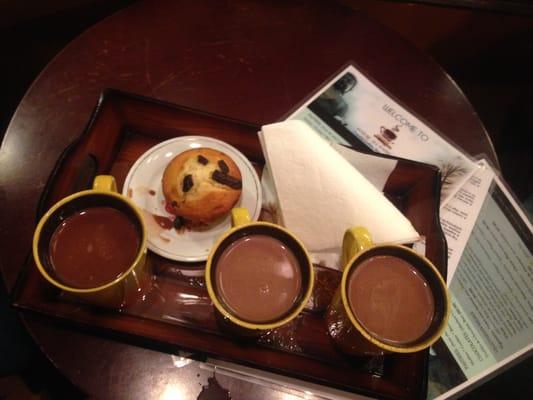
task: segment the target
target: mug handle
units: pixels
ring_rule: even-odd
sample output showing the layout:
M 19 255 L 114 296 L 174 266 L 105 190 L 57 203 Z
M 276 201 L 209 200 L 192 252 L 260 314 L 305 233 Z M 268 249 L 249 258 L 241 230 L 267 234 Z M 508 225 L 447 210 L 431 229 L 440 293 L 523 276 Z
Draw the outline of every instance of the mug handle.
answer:
M 343 238 L 342 255 L 342 260 L 341 260 L 343 268 L 346 267 L 347 263 L 358 253 L 367 249 L 373 246 L 373 243 L 369 232 L 366 228 L 362 227 L 353 227 L 346 230 Z
M 93 185 L 93 190 L 108 192 L 117 192 L 117 188 L 115 178 L 111 175 L 97 175 L 94 180 Z
M 251 222 L 251 219 L 248 210 L 245 208 L 233 208 L 231 211 L 232 227 L 235 227 L 247 224 Z

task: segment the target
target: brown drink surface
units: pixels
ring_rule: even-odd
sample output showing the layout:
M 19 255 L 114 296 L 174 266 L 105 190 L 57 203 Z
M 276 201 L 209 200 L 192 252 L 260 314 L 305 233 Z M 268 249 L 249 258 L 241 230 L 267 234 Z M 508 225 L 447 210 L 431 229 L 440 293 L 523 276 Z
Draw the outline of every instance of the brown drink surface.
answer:
M 52 236 L 49 249 L 51 262 L 57 279 L 68 286 L 78 288 L 91 288 L 101 286 L 114 280 L 127 270 L 132 264 L 136 257 L 140 243 L 138 231 L 133 221 L 125 214 L 111 207 L 94 207 L 80 211 L 64 220 L 56 229 Z
M 347 293 L 350 306 L 357 319 L 361 324 L 372 336 L 385 343 L 396 345 L 406 344 L 415 341 L 423 335 L 429 327 L 434 314 L 434 300 L 432 292 L 426 280 L 412 265 L 397 257 L 384 255 L 372 257 L 362 262 L 352 273 L 347 284 Z
M 217 290 L 223 302 L 236 316 L 244 320 L 257 323 L 262 323 L 278 319 L 288 312 L 292 308 L 299 296 L 302 284 L 301 272 L 298 261 L 290 249 L 280 241 L 269 236 L 257 234 L 244 237 L 235 241 L 224 250 L 217 262 L 215 276 Z

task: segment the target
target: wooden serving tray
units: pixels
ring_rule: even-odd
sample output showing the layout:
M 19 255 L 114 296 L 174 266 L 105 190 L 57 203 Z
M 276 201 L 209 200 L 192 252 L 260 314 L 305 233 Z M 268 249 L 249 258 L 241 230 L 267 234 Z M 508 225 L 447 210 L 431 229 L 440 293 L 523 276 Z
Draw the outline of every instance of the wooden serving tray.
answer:
M 149 252 L 149 259 L 154 273 L 155 285 L 147 298 L 121 312 L 71 302 L 41 277 L 31 256 L 22 269 L 13 304 L 22 309 L 46 314 L 113 337 L 172 352 L 186 350 L 350 391 L 382 398 L 425 398 L 427 383 L 427 351 L 411 354 L 369 358 L 348 357 L 337 350 L 328 337 L 323 313 L 340 279 L 340 272 L 317 267 L 317 280 L 311 301 L 305 311 L 292 323 L 253 341 L 245 341 L 228 335 L 219 330 L 203 278 L 203 263 L 184 263 L 168 260 Z M 64 151 L 50 177 L 41 199 L 38 212 L 39 217 L 54 203 L 67 195 L 90 187 L 96 174 L 114 174 L 120 190 L 130 168 L 138 157 L 155 144 L 176 136 L 199 135 L 217 138 L 236 147 L 249 159 L 260 175 L 264 161 L 257 135 L 257 126 L 113 90 L 107 90 L 101 96 L 86 129 L 76 142 Z M 410 220 L 421 235 L 426 236 L 426 254 L 446 277 L 446 245 L 439 221 L 440 175 L 437 168 L 421 163 L 399 159 L 383 191 Z M 364 147 L 355 138 L 351 138 L 353 146 L 359 149 Z

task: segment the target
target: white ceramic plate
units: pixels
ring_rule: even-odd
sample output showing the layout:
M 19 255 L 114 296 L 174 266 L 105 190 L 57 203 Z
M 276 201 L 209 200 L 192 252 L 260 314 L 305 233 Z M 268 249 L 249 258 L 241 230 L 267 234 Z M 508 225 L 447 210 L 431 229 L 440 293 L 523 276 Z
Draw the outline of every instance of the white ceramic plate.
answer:
M 261 208 L 261 187 L 259 179 L 252 165 L 241 152 L 224 142 L 212 138 L 199 136 L 184 136 L 165 141 L 151 148 L 140 157 L 131 168 L 126 178 L 122 191 L 124 195 L 130 197 L 143 213 L 148 233 L 147 238 L 148 248 L 161 256 L 178 261 L 194 262 L 206 260 L 212 246 L 219 236 L 231 227 L 231 220 L 229 215 L 214 224 L 198 229 L 177 231 L 173 228 L 169 229 L 163 228 L 154 217 L 173 218 L 165 209 L 165 200 L 162 190 L 162 175 L 167 165 L 176 155 L 190 149 L 201 147 L 206 147 L 221 151 L 230 156 L 239 168 L 242 176 L 242 190 L 241 197 L 236 206 L 247 208 L 253 221 L 258 219 Z

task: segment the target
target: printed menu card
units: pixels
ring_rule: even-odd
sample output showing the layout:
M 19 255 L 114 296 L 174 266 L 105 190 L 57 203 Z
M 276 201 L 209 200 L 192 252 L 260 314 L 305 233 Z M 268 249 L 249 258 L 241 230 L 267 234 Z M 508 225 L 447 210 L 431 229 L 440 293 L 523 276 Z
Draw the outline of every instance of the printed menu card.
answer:
M 341 145 L 350 145 L 356 139 L 376 152 L 436 165 L 441 170 L 442 180 L 440 221 L 448 244 L 448 284 L 452 298 L 452 312 L 447 330 L 440 341 L 430 350 L 428 397 L 443 399 L 463 392 L 477 382 L 485 380 L 511 363 L 533 352 L 533 230 L 530 220 L 503 181 L 486 160 L 474 160 L 390 96 L 354 65 L 349 65 L 304 101 L 300 107 L 289 114 L 288 119 L 304 121 L 349 160 L 349 151 Z M 424 253 L 424 242 L 419 240 L 414 247 L 416 251 Z M 263 180 L 271 179 L 267 173 Z

